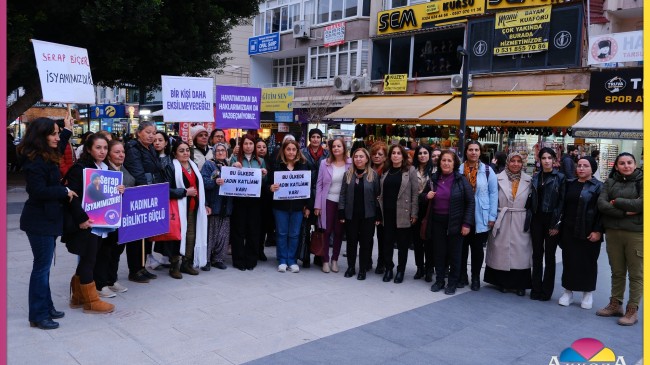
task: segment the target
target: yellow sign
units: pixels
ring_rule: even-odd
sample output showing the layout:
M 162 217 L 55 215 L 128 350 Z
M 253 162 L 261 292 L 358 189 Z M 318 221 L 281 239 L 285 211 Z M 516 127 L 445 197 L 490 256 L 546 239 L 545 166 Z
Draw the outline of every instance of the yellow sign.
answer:
M 261 110 L 262 112 L 289 111 L 293 111 L 294 87 L 280 87 L 278 88 L 262 88 Z
M 515 11 L 499 13 L 495 15 L 495 22 L 494 55 L 507 55 L 547 51 L 550 26 L 551 12 L 551 5 L 524 9 Z
M 407 87 L 407 74 L 388 74 L 384 76 L 383 85 L 383 92 L 402 92 L 406 91 Z
M 277 123 L 260 123 L 260 129 L 277 129 Z
M 485 0 L 439 0 L 407 7 L 378 12 L 378 24 L 377 33 L 381 35 L 399 32 L 414 30 L 423 28 L 428 23 L 437 23 L 456 18 L 461 18 L 473 15 L 483 14 L 485 11 Z
M 576 2 L 575 0 L 518 0 L 514 1 L 510 0 L 487 0 L 487 10 L 500 10 L 517 8 L 541 6 L 546 5 Z

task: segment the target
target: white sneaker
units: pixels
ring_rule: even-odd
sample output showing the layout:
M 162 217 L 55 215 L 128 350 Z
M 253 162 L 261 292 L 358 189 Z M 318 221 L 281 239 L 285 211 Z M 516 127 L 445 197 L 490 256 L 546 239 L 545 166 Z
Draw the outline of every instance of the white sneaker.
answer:
M 558 303 L 562 306 L 568 306 L 572 303 L 573 299 L 573 292 L 565 289 L 565 291 L 563 295 L 560 298 Z
M 592 309 L 593 299 L 592 292 L 583 292 L 583 298 L 581 304 L 581 308 L 586 309 Z
M 286 272 L 287 268 L 287 265 L 285 264 L 280 264 L 278 267 L 278 272 L 282 272 L 282 273 Z
M 118 293 L 122 293 L 127 291 L 129 289 L 118 282 L 115 282 L 113 285 L 108 287 L 108 288 L 114 292 Z
M 105 298 L 109 298 L 116 297 L 116 294 L 112 291 L 110 290 L 108 286 L 105 286 L 101 289 L 103 290 L 98 290 L 98 295 L 101 297 Z
M 299 266 L 296 264 L 294 264 L 289 267 L 289 271 L 293 273 L 298 273 L 300 270 Z

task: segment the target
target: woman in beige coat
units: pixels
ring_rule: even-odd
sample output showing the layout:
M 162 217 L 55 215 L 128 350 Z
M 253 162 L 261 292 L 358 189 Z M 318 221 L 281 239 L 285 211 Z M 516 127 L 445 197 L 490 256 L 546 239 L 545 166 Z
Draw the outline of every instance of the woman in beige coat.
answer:
M 520 296 L 524 296 L 527 289 L 531 287 L 532 245 L 530 233 L 525 231 L 526 213 L 526 204 L 530 190 L 532 177 L 522 172 L 523 158 L 516 151 L 508 156 L 505 170 L 497 175 L 498 185 L 498 217 L 488 240 L 484 281 L 497 286 L 502 293 L 512 289 Z

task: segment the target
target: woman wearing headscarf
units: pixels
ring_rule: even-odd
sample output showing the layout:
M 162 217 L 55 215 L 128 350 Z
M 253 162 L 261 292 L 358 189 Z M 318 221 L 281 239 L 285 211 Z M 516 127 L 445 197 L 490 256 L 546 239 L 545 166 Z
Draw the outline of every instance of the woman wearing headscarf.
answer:
M 514 290 L 518 296 L 524 296 L 527 288 L 531 288 L 532 244 L 530 233 L 525 231 L 525 227 L 528 197 L 530 193 L 531 177 L 522 171 L 524 160 L 518 152 L 509 153 L 506 163 L 506 169 L 497 175 L 498 189 L 498 212 L 497 219 L 491 233 L 488 237 L 488 243 L 486 253 L 486 267 L 483 280 L 498 287 L 503 294 L 509 290 Z
M 643 292 L 643 171 L 637 167 L 635 158 L 631 153 L 623 152 L 617 156 L 612 170 L 601 191 L 598 201 L 598 208 L 602 215 L 603 224 L 606 231 L 606 247 L 612 274 L 610 304 L 596 312 L 598 316 L 624 316 L 618 320 L 618 324 L 628 326 L 635 324 L 638 320 L 637 312 Z M 626 279 L 626 273 L 629 278 L 629 298 L 624 315 L 622 305 L 625 295 Z
M 603 229 L 601 221 L 601 215 L 597 208 L 597 203 L 603 183 L 597 180 L 593 175 L 599 166 L 591 156 L 578 159 L 576 167 L 577 179 L 566 181 L 562 219 L 562 226 L 560 235 L 563 261 L 562 286 L 565 290 L 558 303 L 563 306 L 569 306 L 573 301 L 573 292 L 583 292 L 581 306 L 585 309 L 591 309 L 593 301 L 592 294 L 596 287 L 598 268 L 597 263 L 601 247 Z
M 556 160 L 555 151 L 545 146 L 537 153 L 541 166 L 541 171 L 534 175 L 531 184 L 530 215 L 530 230 L 533 246 L 532 289 L 530 295 L 531 300 L 549 301 L 554 289 L 555 280 L 556 252 L 560 237 L 558 233 L 562 217 L 562 212 L 564 204 L 565 184 L 565 176 L 553 167 Z

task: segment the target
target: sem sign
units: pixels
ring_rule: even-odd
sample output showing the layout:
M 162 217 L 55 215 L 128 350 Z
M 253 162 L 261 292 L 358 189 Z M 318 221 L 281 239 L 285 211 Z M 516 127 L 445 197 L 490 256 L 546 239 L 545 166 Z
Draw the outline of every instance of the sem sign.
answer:
M 377 31 L 379 35 L 401 32 L 419 29 L 452 19 L 466 17 L 472 15 L 483 14 L 485 9 L 485 2 L 480 0 L 441 0 L 438 1 L 420 4 L 412 6 L 385 11 L 378 13 L 378 26 Z

